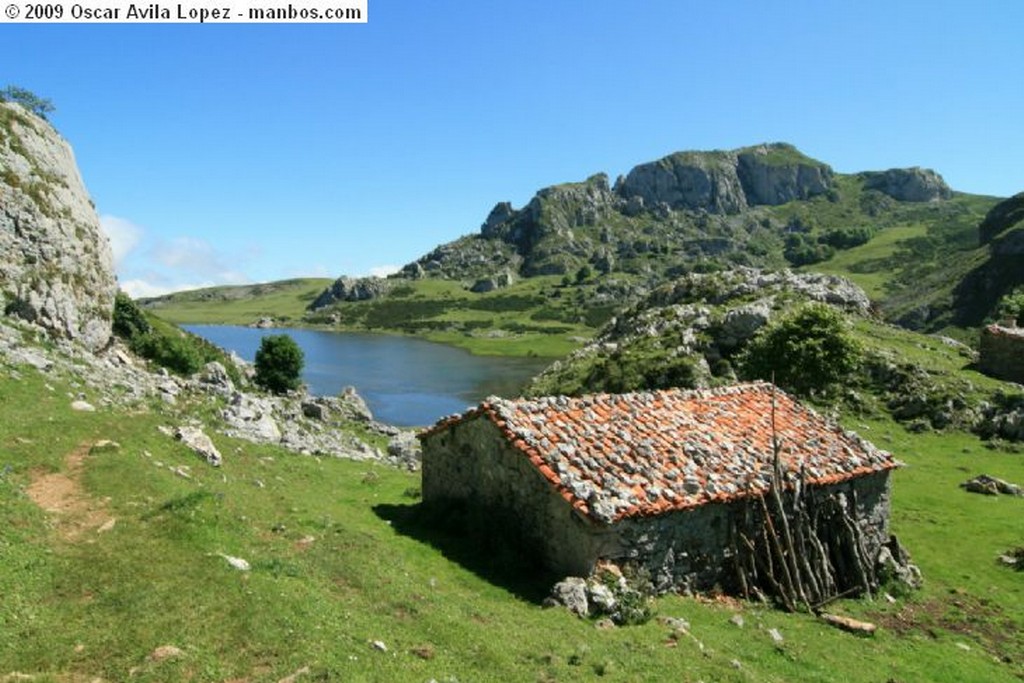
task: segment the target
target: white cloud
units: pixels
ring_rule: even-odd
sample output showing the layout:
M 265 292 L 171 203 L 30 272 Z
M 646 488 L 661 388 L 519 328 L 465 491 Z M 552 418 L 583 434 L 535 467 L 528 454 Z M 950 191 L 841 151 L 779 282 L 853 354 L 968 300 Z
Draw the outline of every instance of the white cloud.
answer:
M 115 267 L 120 267 L 124 259 L 136 246 L 143 237 L 143 230 L 129 220 L 108 214 L 104 214 L 99 217 L 101 228 L 110 240 Z
M 134 299 L 150 297 L 155 297 L 174 292 L 198 289 L 214 286 L 214 282 L 205 282 L 190 284 L 172 284 L 158 283 L 141 279 L 134 279 L 125 281 L 119 283 L 121 289 Z
M 399 272 L 402 267 L 395 265 L 381 265 L 372 267 L 368 270 L 370 275 L 376 277 L 386 277 L 389 275 Z

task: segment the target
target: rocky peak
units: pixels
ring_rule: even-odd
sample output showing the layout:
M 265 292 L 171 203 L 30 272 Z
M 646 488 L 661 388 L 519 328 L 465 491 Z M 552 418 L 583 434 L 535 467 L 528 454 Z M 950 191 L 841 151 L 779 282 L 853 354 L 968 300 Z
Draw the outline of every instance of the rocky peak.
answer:
M 84 186 L 70 146 L 49 123 L 14 103 L 0 103 L 0 308 L 4 315 L 16 316 L 41 326 L 57 337 L 75 340 L 91 350 L 100 349 L 109 342 L 114 297 L 117 288 L 110 245 L 100 227 L 98 217 Z
M 804 155 L 791 145 L 782 142 L 743 149 L 737 155 L 737 172 L 749 205 L 777 205 L 800 199 L 805 199 L 824 193 L 830 188 L 833 174 L 829 166 Z
M 865 181 L 865 189 L 877 190 L 899 201 L 924 202 L 948 199 L 952 196 L 952 191 L 941 176 L 935 171 L 918 167 L 901 169 L 891 169 L 879 172 L 869 172 L 861 174 Z
M 649 209 L 664 205 L 671 209 L 703 210 L 720 214 L 736 214 L 751 206 L 780 204 L 797 199 L 804 199 L 826 192 L 830 187 L 833 172 L 830 167 L 803 154 L 790 144 L 773 143 L 731 151 L 695 152 L 681 152 L 633 168 L 626 177 L 616 184 L 616 193 L 633 204 L 640 202 Z

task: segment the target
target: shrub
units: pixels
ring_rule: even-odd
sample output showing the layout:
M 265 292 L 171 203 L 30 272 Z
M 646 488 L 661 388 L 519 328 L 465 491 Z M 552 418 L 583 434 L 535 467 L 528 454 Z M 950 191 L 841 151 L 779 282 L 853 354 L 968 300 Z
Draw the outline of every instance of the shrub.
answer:
M 176 335 L 163 335 L 153 331 L 134 337 L 131 341 L 130 346 L 133 352 L 181 375 L 190 375 L 198 371 L 204 363 L 204 359 L 194 341 L 183 333 Z
M 1007 318 L 1011 318 L 1019 323 L 1022 316 L 1024 316 L 1024 290 L 1020 289 L 1014 289 L 1013 291 L 1003 296 L 999 301 L 994 311 L 998 320 L 1002 320 Z
M 46 120 L 47 115 L 55 111 L 55 107 L 49 99 L 42 98 L 36 95 L 27 89 L 12 85 L 0 91 L 0 102 L 7 101 L 13 102 L 21 105 L 29 111 Z
M 874 228 L 867 226 L 855 227 L 836 228 L 826 232 L 818 238 L 820 243 L 826 244 L 837 249 L 849 249 L 867 243 L 874 235 Z
M 300 377 L 304 362 L 304 355 L 300 347 L 289 335 L 270 335 L 263 338 L 255 356 L 255 380 L 257 384 L 275 393 L 281 393 L 298 388 L 300 384 Z
M 808 304 L 789 315 L 762 328 L 741 353 L 737 359 L 743 376 L 748 379 L 774 380 L 780 387 L 798 394 L 807 395 L 824 389 L 846 378 L 859 366 L 861 353 L 860 346 L 847 330 L 847 323 L 840 312 L 826 304 Z
M 143 312 L 134 301 L 124 292 L 118 291 L 115 298 L 112 327 L 114 334 L 129 342 L 136 337 L 151 331 L 151 327 Z

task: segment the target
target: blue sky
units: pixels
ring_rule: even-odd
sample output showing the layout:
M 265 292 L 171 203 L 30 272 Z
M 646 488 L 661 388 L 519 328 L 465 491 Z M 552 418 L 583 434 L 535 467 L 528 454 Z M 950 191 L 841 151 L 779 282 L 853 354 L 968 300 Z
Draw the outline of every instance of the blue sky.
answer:
M 19 84 L 53 100 L 58 109 L 51 119 L 74 148 L 85 181 L 114 243 L 121 285 L 135 295 L 213 284 L 266 281 L 299 276 L 379 273 L 413 260 L 440 243 L 477 230 L 495 202 L 506 200 L 519 207 L 544 186 L 607 172 L 613 179 L 637 164 L 685 149 L 729 149 L 761 142 L 786 141 L 843 172 L 914 166 L 934 167 L 957 190 L 1007 197 L 1024 189 L 1024 88 L 1022 84 L 1024 2 L 914 2 L 803 2 L 536 0 L 451 1 L 369 0 L 369 22 L 361 25 L 0 25 L 0 85 Z

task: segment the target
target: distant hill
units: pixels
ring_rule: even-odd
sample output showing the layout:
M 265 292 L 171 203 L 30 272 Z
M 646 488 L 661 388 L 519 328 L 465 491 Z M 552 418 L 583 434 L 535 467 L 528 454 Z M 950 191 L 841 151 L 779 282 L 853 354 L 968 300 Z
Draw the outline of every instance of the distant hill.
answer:
M 743 267 L 815 271 L 844 276 L 863 288 L 882 317 L 914 329 L 935 331 L 974 325 L 989 314 L 1000 285 L 989 291 L 987 264 L 993 245 L 979 241 L 979 226 L 1000 199 L 953 191 L 936 171 L 916 167 L 844 174 L 782 142 L 725 151 L 684 151 L 637 166 L 611 184 L 606 173 L 541 189 L 523 208 L 499 201 L 477 231 L 436 247 L 387 279 L 340 277 L 310 298 L 304 291 L 305 321 L 350 329 L 401 331 L 464 345 L 476 351 L 557 354 L 578 345 L 613 314 L 634 303 L 661 284 L 690 273 L 709 273 Z M 237 322 L 240 305 L 178 296 L 150 301 L 180 321 L 213 321 L 229 312 L 236 316 L 219 322 Z M 294 321 L 303 315 L 292 300 L 276 317 Z M 273 315 L 279 303 L 260 298 L 265 314 Z M 244 297 L 262 297 L 259 291 L 243 290 Z M 973 272 L 974 284 L 960 284 Z M 247 312 L 260 308 L 254 299 Z
M 842 174 L 788 144 L 771 143 L 728 151 L 682 151 L 636 167 L 612 184 L 603 172 L 582 181 L 543 188 L 521 209 L 503 201 L 496 204 L 477 232 L 441 245 L 403 268 L 390 282 L 437 279 L 461 282 L 467 290 L 484 292 L 513 287 L 518 280 L 546 276 L 603 282 L 621 292 L 620 304 L 635 302 L 645 291 L 687 272 L 709 272 L 741 266 L 821 270 L 846 276 L 864 288 L 887 317 L 918 328 L 936 329 L 954 322 L 952 292 L 979 246 L 977 226 L 999 199 L 955 192 L 931 169 L 912 168 Z M 346 277 L 346 282 L 324 292 L 311 307 L 323 313 L 335 306 L 388 295 L 388 285 L 368 287 Z

